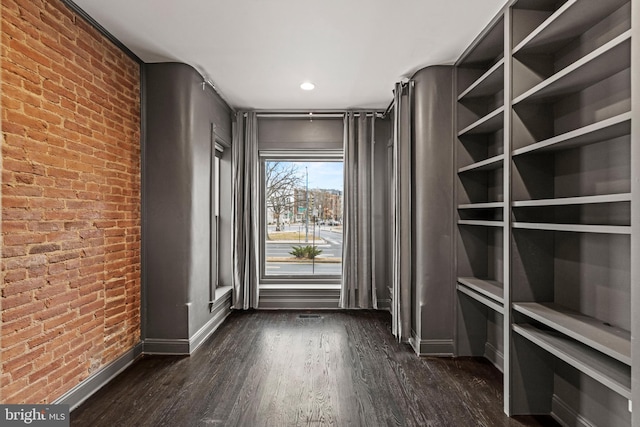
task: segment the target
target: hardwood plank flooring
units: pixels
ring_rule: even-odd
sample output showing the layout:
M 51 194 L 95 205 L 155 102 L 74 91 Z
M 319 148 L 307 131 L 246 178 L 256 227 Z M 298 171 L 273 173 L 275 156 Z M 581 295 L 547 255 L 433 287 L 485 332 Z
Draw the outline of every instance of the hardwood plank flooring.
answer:
M 190 357 L 146 356 L 129 368 L 71 413 L 71 426 L 429 426 L 532 426 L 557 425 L 549 418 L 507 418 L 502 411 L 502 374 L 487 362 L 470 358 L 419 358 L 407 344 L 397 343 L 391 332 L 389 313 L 377 311 L 250 311 L 232 313 L 221 327 Z

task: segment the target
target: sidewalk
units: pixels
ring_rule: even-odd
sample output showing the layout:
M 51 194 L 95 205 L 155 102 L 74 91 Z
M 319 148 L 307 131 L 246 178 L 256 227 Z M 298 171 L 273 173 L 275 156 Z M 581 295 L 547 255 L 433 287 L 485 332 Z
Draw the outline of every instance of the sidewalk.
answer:
M 293 263 L 310 264 L 314 261 L 304 258 L 300 259 L 292 257 L 267 257 L 265 262 L 282 263 Z M 320 256 L 315 258 L 315 263 L 341 263 L 343 258 L 333 257 L 324 257 Z

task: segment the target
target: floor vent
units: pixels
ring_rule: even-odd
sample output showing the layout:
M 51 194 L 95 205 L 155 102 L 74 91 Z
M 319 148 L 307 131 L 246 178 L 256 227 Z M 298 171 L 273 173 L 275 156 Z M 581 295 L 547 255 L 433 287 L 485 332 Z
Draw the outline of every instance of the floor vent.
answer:
M 315 314 L 302 314 L 298 315 L 298 318 L 303 319 L 321 319 L 322 317 L 321 315 Z

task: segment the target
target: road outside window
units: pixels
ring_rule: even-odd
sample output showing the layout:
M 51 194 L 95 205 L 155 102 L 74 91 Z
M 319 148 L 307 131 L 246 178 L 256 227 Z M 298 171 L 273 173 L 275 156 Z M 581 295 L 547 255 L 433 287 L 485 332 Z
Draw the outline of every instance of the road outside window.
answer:
M 343 163 L 336 161 L 266 161 L 264 165 L 265 237 L 264 276 L 340 276 L 342 271 L 342 258 L 343 180 Z

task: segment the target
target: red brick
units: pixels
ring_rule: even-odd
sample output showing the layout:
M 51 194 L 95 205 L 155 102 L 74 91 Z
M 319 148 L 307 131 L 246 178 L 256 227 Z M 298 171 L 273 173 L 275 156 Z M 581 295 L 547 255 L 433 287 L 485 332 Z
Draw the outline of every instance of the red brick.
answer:
M 59 0 L 8 0 L 2 5 L 3 47 L 1 54 L 3 86 L 1 97 L 4 143 L 2 147 L 3 241 L 3 369 L 0 384 L 5 402 L 51 402 L 101 366 L 113 360 L 137 342 L 140 336 L 140 146 L 139 65 L 131 60 Z M 18 341 L 7 347 L 5 336 Z

